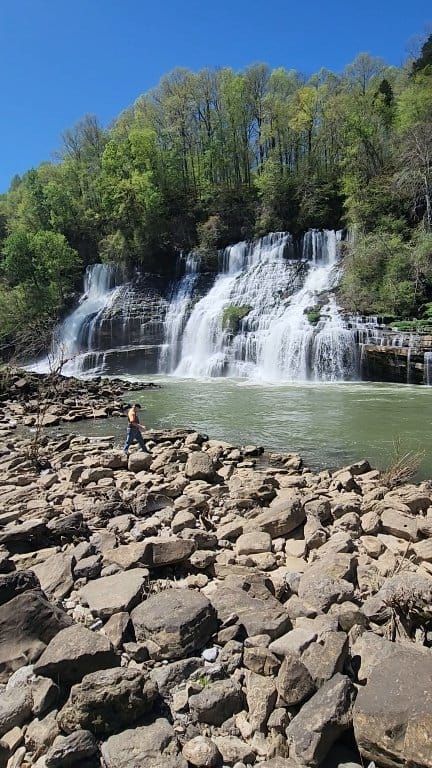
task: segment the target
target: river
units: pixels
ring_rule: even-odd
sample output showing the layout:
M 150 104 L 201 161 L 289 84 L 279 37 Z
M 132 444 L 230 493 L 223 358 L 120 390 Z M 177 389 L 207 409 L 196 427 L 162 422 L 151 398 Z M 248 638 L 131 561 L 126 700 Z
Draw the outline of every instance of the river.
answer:
M 130 395 L 130 401 L 140 401 L 145 408 L 140 418 L 148 427 L 191 427 L 206 433 L 211 437 L 227 440 L 235 444 L 261 444 L 267 449 L 299 452 L 309 466 L 315 469 L 340 466 L 366 456 L 373 465 L 382 468 L 390 462 L 394 453 L 394 442 L 399 438 L 403 450 L 424 450 L 419 478 L 432 478 L 432 389 L 428 387 L 361 382 L 351 383 L 301 383 L 278 385 L 254 385 L 226 379 L 203 380 L 151 377 L 162 384 L 162 389 L 137 392 Z M 121 443 L 126 426 L 119 418 L 72 425 L 73 430 L 90 434 L 116 434 Z

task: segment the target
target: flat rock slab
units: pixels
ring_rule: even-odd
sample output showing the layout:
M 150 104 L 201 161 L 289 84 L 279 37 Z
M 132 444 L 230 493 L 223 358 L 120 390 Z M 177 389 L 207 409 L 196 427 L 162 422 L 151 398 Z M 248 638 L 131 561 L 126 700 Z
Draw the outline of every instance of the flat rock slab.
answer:
M 160 718 L 150 725 L 127 730 L 112 736 L 102 745 L 101 750 L 107 768 L 163 768 L 187 768 L 187 763 L 184 757 L 178 753 L 174 730 L 167 720 Z
M 57 681 L 67 684 L 72 684 L 78 682 L 87 674 L 93 671 L 117 666 L 119 661 L 109 640 L 104 635 L 90 631 L 83 626 L 78 624 L 66 628 L 57 634 L 50 643 L 34 667 L 34 674 L 45 676 Z
M 16 726 L 20 726 L 26 722 L 31 717 L 33 701 L 29 686 L 21 685 L 0 693 L 0 737 Z
M 314 768 L 320 765 L 333 744 L 345 730 L 352 725 L 352 710 L 356 689 L 348 677 L 337 673 L 331 680 L 324 684 L 312 698 L 305 704 L 291 722 L 287 729 L 287 737 L 290 749 L 290 757 L 299 763 Z
M 224 623 L 233 613 L 238 616 L 239 621 L 244 627 L 248 636 L 266 634 L 273 638 L 278 637 L 291 628 L 291 623 L 286 611 L 280 603 L 270 595 L 264 599 L 253 597 L 241 588 L 232 587 L 221 583 L 209 596 L 220 621 Z
M 178 659 L 204 647 L 211 636 L 217 629 L 216 614 L 209 600 L 198 591 L 171 589 L 152 596 L 133 610 L 131 617 L 134 627 L 137 641 L 151 639 L 159 646 L 161 656 L 167 659 Z
M 71 733 L 79 728 L 91 730 L 94 734 L 108 734 L 139 719 L 152 708 L 157 692 L 157 686 L 138 669 L 118 668 L 102 670 L 86 675 L 80 683 L 72 687 L 68 700 L 58 716 L 58 721 L 62 730 L 67 733 Z
M 43 562 L 33 567 L 33 570 L 39 580 L 43 590 L 49 598 L 56 600 L 60 600 L 64 598 L 71 592 L 74 583 L 73 579 L 72 570 L 75 561 L 74 557 L 63 552 L 59 552 L 52 555 Z
M 144 568 L 137 568 L 128 570 L 111 576 L 107 576 L 91 581 L 78 592 L 82 602 L 87 605 L 95 616 L 105 619 L 118 612 L 128 611 L 138 604 L 142 595 L 144 585 L 149 574 L 148 570 Z
M 61 609 L 49 603 L 39 591 L 26 591 L 0 607 L 0 682 L 7 682 L 11 673 L 23 666 L 36 661 L 56 634 L 72 624 L 72 619 Z
M 419 652 L 414 648 L 397 645 L 395 654 L 381 660 L 379 664 L 372 669 L 366 686 L 360 688 L 354 709 L 354 729 L 359 750 L 364 757 L 377 763 L 398 768 L 402 765 L 412 765 L 432 768 L 431 736 L 432 732 L 432 654 Z

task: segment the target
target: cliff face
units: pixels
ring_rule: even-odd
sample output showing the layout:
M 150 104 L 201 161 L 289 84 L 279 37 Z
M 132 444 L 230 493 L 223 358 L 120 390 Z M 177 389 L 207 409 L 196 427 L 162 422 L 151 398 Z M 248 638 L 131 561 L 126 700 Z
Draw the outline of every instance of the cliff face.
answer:
M 388 332 L 380 339 L 380 343 L 367 343 L 361 345 L 361 377 L 366 380 L 421 384 L 431 384 L 432 362 L 430 358 L 432 347 L 432 336 L 428 335 L 421 336 L 417 335 L 406 338 L 395 332 Z

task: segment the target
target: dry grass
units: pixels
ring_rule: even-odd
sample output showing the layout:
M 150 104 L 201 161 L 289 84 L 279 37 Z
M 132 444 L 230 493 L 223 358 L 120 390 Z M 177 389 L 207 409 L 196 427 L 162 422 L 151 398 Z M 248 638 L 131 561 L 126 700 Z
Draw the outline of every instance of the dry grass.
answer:
M 401 440 L 399 436 L 393 443 L 393 457 L 389 465 L 382 475 L 382 482 L 390 488 L 394 488 L 413 479 L 417 475 L 425 454 L 425 450 L 409 451 L 404 452 L 401 445 Z

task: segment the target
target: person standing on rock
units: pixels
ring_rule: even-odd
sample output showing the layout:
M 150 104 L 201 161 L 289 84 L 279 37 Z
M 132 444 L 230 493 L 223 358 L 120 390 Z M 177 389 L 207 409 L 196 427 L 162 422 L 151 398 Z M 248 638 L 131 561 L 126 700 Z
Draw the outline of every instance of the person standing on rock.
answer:
M 130 445 L 136 441 L 144 452 L 150 453 L 147 448 L 145 442 L 141 433 L 144 427 L 139 422 L 138 411 L 141 407 L 139 403 L 136 403 L 130 407 L 127 414 L 128 422 L 127 435 L 124 449 L 124 453 L 128 456 Z

